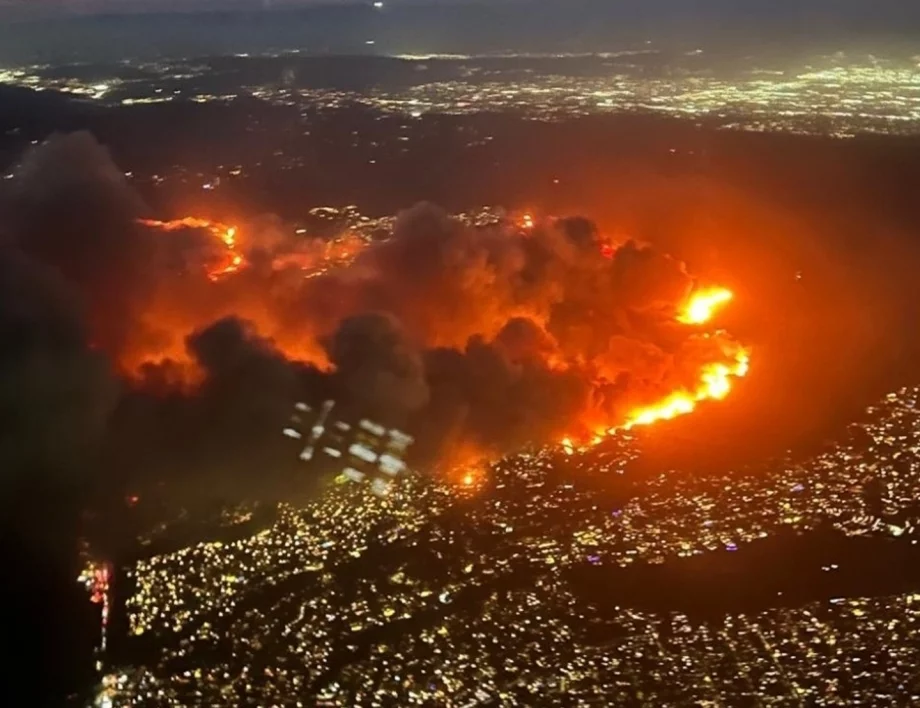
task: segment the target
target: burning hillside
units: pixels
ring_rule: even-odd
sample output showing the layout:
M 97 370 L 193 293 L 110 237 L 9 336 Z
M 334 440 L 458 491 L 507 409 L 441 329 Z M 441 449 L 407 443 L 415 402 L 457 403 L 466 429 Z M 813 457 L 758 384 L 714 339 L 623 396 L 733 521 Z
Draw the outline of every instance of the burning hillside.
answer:
M 464 224 L 425 203 L 399 214 L 389 238 L 372 242 L 346 233 L 336 239 L 312 238 L 272 220 L 232 226 L 199 218 L 152 220 L 107 156 L 87 135 L 55 138 L 34 150 L 17 173 L 14 194 L 17 246 L 31 258 L 58 271 L 86 305 L 89 340 L 115 364 L 133 392 L 118 408 L 114 427 L 137 449 L 157 445 L 159 457 L 180 437 L 191 460 L 211 453 L 239 464 L 266 465 L 259 450 L 280 427 L 274 420 L 304 388 L 334 396 L 352 409 L 410 429 L 419 441 L 416 451 L 422 459 L 496 454 L 531 441 L 558 440 L 565 433 L 581 441 L 619 427 L 643 425 L 691 412 L 700 401 L 728 396 L 732 380 L 748 371 L 748 350 L 713 324 L 732 294 L 721 288 L 700 288 L 682 263 L 641 242 L 612 243 L 587 219 L 529 220 L 525 229 L 511 220 L 479 227 Z M 223 436 L 225 451 L 208 442 Z M 197 428 L 204 440 L 188 439 Z

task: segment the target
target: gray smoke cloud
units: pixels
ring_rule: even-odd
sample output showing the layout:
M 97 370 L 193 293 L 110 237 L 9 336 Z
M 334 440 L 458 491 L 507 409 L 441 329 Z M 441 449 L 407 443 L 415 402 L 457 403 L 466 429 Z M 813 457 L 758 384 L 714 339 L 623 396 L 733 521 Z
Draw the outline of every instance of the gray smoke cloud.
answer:
M 429 393 L 422 356 L 418 350 L 407 338 L 399 322 L 391 315 L 376 313 L 367 313 L 345 318 L 328 343 L 329 358 L 343 384 L 343 390 L 351 403 L 378 417 L 404 417 L 406 413 L 417 411 L 429 401 Z

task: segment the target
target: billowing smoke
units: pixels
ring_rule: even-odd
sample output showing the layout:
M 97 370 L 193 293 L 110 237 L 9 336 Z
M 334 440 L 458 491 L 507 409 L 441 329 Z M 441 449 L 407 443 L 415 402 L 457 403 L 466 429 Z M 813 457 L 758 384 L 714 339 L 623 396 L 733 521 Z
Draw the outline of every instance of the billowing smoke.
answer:
M 382 418 L 418 410 L 428 401 L 429 395 L 421 354 L 406 337 L 398 321 L 389 314 L 368 313 L 345 318 L 331 337 L 328 348 L 330 361 L 335 368 L 336 376 L 342 380 L 342 391 L 351 403 L 375 417 Z
M 555 440 L 564 433 L 601 430 L 619 422 L 632 407 L 648 404 L 673 390 L 696 386 L 701 363 L 730 359 L 732 342 L 720 333 L 703 334 L 674 320 L 694 284 L 682 263 L 638 242 L 610 243 L 588 219 L 574 218 L 521 227 L 506 223 L 483 227 L 466 226 L 431 204 L 418 205 L 398 215 L 391 238 L 368 244 L 352 237 L 333 246 L 266 220 L 234 229 L 207 221 L 159 226 L 102 147 L 87 133 L 53 137 L 24 157 L 3 203 L 15 252 L 50 274 L 17 299 L 43 337 L 65 337 L 49 348 L 66 362 L 46 360 L 37 345 L 18 355 L 21 367 L 52 367 L 53 377 L 35 374 L 47 395 L 73 395 L 73 405 L 101 410 L 84 390 L 109 385 L 79 370 L 104 352 L 124 391 L 108 421 L 106 451 L 112 463 L 157 478 L 167 474 L 193 485 L 205 475 L 236 489 L 234 479 L 258 480 L 263 471 L 289 468 L 277 435 L 296 398 L 332 396 L 356 412 L 407 427 L 417 437 L 416 462 L 427 464 L 472 454 L 493 455 L 531 441 Z M 83 309 L 91 349 L 65 328 L 57 335 L 57 309 L 45 306 L 55 289 L 70 288 L 59 300 Z M 11 339 L 22 349 L 31 340 L 13 331 Z
M 103 148 L 87 132 L 68 135 L 55 135 L 25 156 L 9 186 L 8 220 L 16 245 L 25 253 L 56 271 L 81 295 L 94 342 L 109 352 L 118 352 L 129 336 L 133 336 L 134 314 L 149 297 L 157 275 L 149 269 L 156 245 L 151 237 L 136 226 L 135 219 L 145 208 Z

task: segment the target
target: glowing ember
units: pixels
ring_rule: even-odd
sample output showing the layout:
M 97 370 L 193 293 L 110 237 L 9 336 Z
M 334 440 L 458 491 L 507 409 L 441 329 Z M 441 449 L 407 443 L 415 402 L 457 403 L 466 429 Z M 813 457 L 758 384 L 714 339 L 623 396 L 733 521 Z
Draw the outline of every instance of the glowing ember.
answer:
M 712 288 L 694 293 L 683 310 L 677 317 L 678 321 L 687 324 L 703 324 L 711 319 L 716 309 L 728 302 L 733 298 L 732 292 L 724 288 Z
M 210 229 L 214 223 L 210 221 L 194 217 L 185 217 L 185 218 L 168 221 L 141 219 L 137 220 L 140 224 L 165 231 L 174 231 L 185 228 L 205 228 Z

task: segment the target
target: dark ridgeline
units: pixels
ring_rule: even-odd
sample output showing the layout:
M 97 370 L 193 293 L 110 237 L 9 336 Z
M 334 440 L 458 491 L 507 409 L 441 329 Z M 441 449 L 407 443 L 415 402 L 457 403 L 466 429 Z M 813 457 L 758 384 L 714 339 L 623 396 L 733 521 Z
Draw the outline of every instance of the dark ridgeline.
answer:
M 616 620 L 620 607 L 635 607 L 654 612 L 683 612 L 700 620 L 717 619 L 728 613 L 755 613 L 775 607 L 796 607 L 840 597 L 880 597 L 913 591 L 920 583 L 920 551 L 912 538 L 850 537 L 826 527 L 805 534 L 791 532 L 752 542 L 736 550 L 714 551 L 690 558 L 670 560 L 660 565 L 644 564 L 626 568 L 586 564 L 571 571 L 570 580 L 579 599 L 598 609 L 597 641 L 601 641 L 603 620 Z

